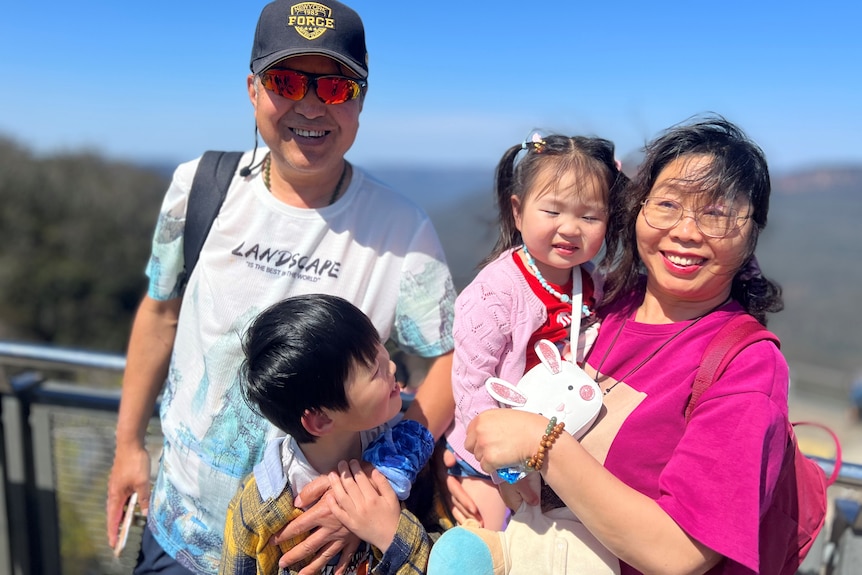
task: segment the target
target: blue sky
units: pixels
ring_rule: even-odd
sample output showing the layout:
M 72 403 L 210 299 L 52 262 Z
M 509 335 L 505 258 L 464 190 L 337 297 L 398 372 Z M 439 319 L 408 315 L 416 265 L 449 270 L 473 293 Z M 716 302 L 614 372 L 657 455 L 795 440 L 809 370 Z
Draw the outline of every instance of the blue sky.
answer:
M 824 164 L 862 163 L 862 36 L 859 29 L 861 10 L 857 2 L 698 1 L 604 2 L 594 0 L 446 2 L 357 0 L 349 2 L 364 18 L 370 57 L 370 89 L 361 118 L 360 134 L 348 158 L 367 166 L 399 164 L 494 166 L 505 148 L 522 140 L 532 130 L 599 135 L 615 141 L 619 157 L 625 157 L 663 129 L 696 114 L 713 110 L 738 123 L 764 148 L 774 171 L 789 171 Z M 244 85 L 254 27 L 264 1 L 151 0 L 147 2 L 80 0 L 76 2 L 11 0 L 4 3 L 0 25 L 0 133 L 39 153 L 86 148 L 113 158 L 174 163 L 195 157 L 208 148 L 245 149 L 253 145 L 253 120 Z

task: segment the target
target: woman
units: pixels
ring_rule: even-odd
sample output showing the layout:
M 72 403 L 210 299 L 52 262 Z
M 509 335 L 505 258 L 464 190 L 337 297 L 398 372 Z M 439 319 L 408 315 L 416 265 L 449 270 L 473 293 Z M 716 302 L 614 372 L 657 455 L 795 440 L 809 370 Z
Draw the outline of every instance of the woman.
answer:
M 702 397 L 687 422 L 684 414 L 700 358 L 711 339 L 732 316 L 749 313 L 765 325 L 765 314 L 782 309 L 779 287 L 761 275 L 754 254 L 759 234 L 766 224 L 770 189 L 769 175 L 763 152 L 735 126 L 719 117 L 671 128 L 647 146 L 645 160 L 619 211 L 621 236 L 608 248 L 620 258 L 608 279 L 600 333 L 587 359 L 586 371 L 596 379 L 605 395 L 602 418 L 579 443 L 565 432 L 547 449 L 539 466 L 542 479 L 598 540 L 620 560 L 621 573 L 758 573 L 758 522 L 775 485 L 786 442 L 788 364 L 772 341 L 757 342 L 738 354 L 718 381 Z M 550 426 L 547 417 L 502 408 L 480 414 L 468 430 L 466 445 L 487 471 L 524 461 L 537 453 L 538 441 Z

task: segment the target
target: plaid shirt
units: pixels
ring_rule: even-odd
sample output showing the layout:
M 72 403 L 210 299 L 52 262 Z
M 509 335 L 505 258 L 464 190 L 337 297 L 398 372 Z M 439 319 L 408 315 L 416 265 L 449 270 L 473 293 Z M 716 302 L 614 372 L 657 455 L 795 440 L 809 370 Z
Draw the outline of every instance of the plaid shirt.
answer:
M 277 448 L 265 450 L 264 461 L 244 481 L 228 507 L 221 561 L 219 567 L 219 575 L 271 575 L 297 572 L 292 570 L 279 570 L 278 561 L 280 557 L 307 537 L 307 532 L 277 546 L 268 543 L 271 537 L 303 512 L 293 506 L 293 494 L 278 460 L 275 466 L 272 457 L 280 458 L 280 439 Z M 361 575 L 368 573 L 369 564 L 373 566 L 372 575 L 404 575 L 425 573 L 431 543 L 424 528 L 412 513 L 402 508 L 394 540 L 385 553 L 367 546 L 361 547 L 357 559 L 361 559 L 355 573 Z M 309 563 L 309 559 L 293 566 L 297 571 Z M 280 492 L 272 496 L 274 484 L 283 486 Z M 278 470 L 279 476 L 272 476 Z

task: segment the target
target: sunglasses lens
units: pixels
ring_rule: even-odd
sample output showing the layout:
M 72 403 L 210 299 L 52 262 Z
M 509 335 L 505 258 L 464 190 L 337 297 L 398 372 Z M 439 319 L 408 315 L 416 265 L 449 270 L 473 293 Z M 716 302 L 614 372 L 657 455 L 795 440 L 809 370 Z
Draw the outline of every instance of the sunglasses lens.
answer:
M 339 104 L 358 97 L 360 92 L 360 87 L 357 82 L 349 78 L 338 76 L 322 76 L 317 79 L 316 83 L 317 85 L 316 92 L 319 98 L 326 104 Z
M 315 93 L 326 104 L 339 104 L 358 97 L 361 92 L 361 86 L 357 81 L 343 76 L 332 75 L 316 76 L 285 69 L 267 71 L 261 75 L 262 83 L 265 88 L 285 98 L 297 101 L 301 100 L 306 94 L 309 82 L 313 81 L 316 85 Z
M 265 88 L 283 97 L 297 101 L 302 99 L 307 91 L 308 79 L 306 75 L 290 70 L 272 70 L 262 74 L 262 82 Z

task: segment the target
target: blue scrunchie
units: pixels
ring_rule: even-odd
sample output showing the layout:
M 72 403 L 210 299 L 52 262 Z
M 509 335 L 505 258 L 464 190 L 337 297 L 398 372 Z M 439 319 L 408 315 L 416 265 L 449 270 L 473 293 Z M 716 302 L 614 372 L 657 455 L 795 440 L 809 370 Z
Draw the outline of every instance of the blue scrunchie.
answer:
M 428 461 L 434 449 L 434 440 L 432 434 L 423 426 L 414 420 L 402 420 L 373 440 L 363 453 L 363 459 L 372 464 L 387 478 L 399 499 L 403 501 L 409 496 L 412 485 L 418 473 Z

